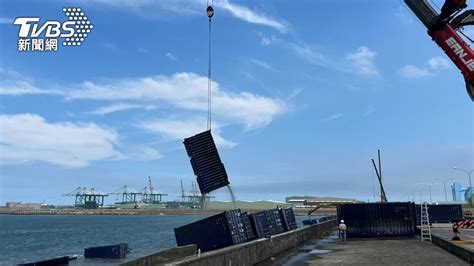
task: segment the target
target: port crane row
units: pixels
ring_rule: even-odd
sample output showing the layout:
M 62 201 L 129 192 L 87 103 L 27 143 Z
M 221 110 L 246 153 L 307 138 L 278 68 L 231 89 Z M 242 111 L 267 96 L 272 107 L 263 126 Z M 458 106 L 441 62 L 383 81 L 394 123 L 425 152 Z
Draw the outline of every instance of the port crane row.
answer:
M 154 188 L 150 177 L 148 177 L 148 185 L 139 190 L 132 188 L 127 185 L 125 185 L 115 191 L 108 193 L 92 188 L 82 187 L 78 187 L 72 191 L 63 195 L 67 197 L 74 197 L 74 207 L 93 208 L 104 206 L 104 199 L 110 195 L 116 195 L 119 204 L 135 204 L 139 203 L 148 204 L 159 204 L 163 203 L 163 197 L 169 195 L 160 191 L 159 191 Z M 204 201 L 209 201 L 212 196 L 207 195 L 204 197 L 199 191 L 197 184 L 193 181 L 191 184 L 191 191 L 186 193 L 182 180 L 180 180 L 181 194 L 180 198 L 178 200 L 180 203 L 190 207 L 198 207 Z

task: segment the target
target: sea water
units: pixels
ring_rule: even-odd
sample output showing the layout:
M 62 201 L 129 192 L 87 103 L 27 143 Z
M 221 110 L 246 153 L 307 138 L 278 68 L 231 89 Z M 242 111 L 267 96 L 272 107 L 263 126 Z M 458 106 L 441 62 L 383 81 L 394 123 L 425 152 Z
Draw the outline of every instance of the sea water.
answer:
M 70 263 L 74 265 L 116 264 L 176 246 L 173 228 L 193 222 L 206 217 L 202 215 L 183 215 L 179 216 L 165 215 L 76 215 L 65 216 L 61 215 L 0 215 L 0 265 L 11 265 L 19 263 L 30 262 L 68 255 L 79 255 L 79 259 Z M 86 247 L 117 244 L 127 242 L 132 250 L 127 256 L 127 260 L 84 260 L 82 256 Z M 296 217 L 300 228 L 301 221 L 308 217 Z

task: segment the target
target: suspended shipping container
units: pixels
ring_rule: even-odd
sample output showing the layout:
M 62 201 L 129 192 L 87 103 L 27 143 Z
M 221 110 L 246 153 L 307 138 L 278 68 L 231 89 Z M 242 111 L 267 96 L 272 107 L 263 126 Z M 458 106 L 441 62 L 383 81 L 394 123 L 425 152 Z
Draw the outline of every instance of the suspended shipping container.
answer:
M 210 130 L 209 130 L 183 140 L 184 145 L 190 160 L 193 171 L 197 178 L 198 185 L 202 194 L 206 194 L 229 184 L 228 177 L 224 166 L 221 160 Z
M 212 216 L 178 228 L 174 229 L 177 245 L 182 246 L 192 244 L 196 244 L 198 249 L 204 252 L 246 242 L 249 240 L 248 233 L 245 228 L 243 216 L 240 210 L 229 210 L 217 215 Z
M 122 243 L 121 244 L 104 246 L 85 248 L 84 251 L 84 257 L 87 258 L 103 258 L 118 259 L 122 259 L 126 258 L 126 253 L 127 255 L 130 251 L 128 244 Z
M 343 219 L 347 227 L 347 237 L 379 237 L 402 236 L 414 236 L 416 227 L 415 221 L 416 217 L 415 208 L 414 204 L 409 202 L 389 202 L 387 203 L 367 203 L 345 204 L 339 205 L 337 208 L 337 216 L 339 221 Z

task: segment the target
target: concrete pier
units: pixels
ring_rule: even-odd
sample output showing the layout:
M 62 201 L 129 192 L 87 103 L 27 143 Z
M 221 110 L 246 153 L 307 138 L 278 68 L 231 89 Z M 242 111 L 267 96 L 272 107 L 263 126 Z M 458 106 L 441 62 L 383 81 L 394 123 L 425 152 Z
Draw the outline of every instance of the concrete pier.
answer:
M 303 246 L 297 254 L 279 260 L 276 264 L 303 265 L 470 265 L 469 263 L 440 248 L 429 241 L 421 242 L 418 238 L 382 239 L 372 239 L 351 239 L 346 242 L 341 242 L 335 241 L 324 243 L 317 242 Z
M 215 265 L 343 265 L 469 265 L 468 261 L 454 255 L 436 245 L 438 237 L 434 236 L 433 243 L 427 241 L 421 242 L 419 238 L 382 238 L 350 239 L 346 242 L 339 242 L 334 229 L 338 222 L 333 220 L 327 222 L 310 226 L 264 239 L 257 240 L 217 250 L 203 253 L 198 255 L 195 245 L 180 247 L 160 252 L 122 264 L 127 266 L 150 265 L 190 265 L 194 266 Z
M 284 251 L 289 250 L 301 245 L 308 240 L 320 238 L 328 235 L 334 229 L 337 224 L 337 220 L 333 220 L 317 224 L 281 234 L 268 238 L 260 239 L 245 243 L 213 251 L 203 253 L 198 256 L 195 246 L 188 246 L 184 249 L 180 250 L 173 249 L 169 254 L 173 254 L 173 261 L 163 252 L 161 252 L 123 264 L 128 266 L 147 265 L 147 261 L 153 259 L 154 265 L 166 264 L 169 265 L 191 265 L 196 266 L 219 265 L 253 265 L 271 258 Z M 191 251 L 194 255 L 188 256 L 184 256 L 178 259 L 174 256 L 177 254 L 189 254 Z M 189 250 L 194 248 L 194 252 Z
M 459 229 L 461 240 L 452 241 L 452 236 L 453 238 L 452 225 L 450 224 L 446 224 L 444 225 L 437 225 L 432 227 L 432 235 L 433 243 L 449 252 L 470 263 L 474 263 L 474 229 Z

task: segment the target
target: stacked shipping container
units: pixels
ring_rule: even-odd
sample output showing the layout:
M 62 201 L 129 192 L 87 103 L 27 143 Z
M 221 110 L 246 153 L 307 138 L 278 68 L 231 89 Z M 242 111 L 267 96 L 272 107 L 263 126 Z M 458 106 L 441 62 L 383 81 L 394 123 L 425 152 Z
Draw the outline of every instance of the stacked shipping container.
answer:
M 243 243 L 248 241 L 248 234 L 244 227 L 244 222 L 240 210 L 230 210 L 181 227 L 174 229 L 177 245 L 180 246 L 192 244 L 196 244 L 198 248 L 203 252 L 218 249 L 236 244 Z
M 280 211 L 283 221 L 284 219 L 285 230 L 288 231 L 297 229 L 297 225 L 295 216 L 292 208 L 283 208 L 285 209 L 280 209 Z
M 253 240 L 253 239 L 267 237 L 285 232 L 286 231 L 293 230 L 297 228 L 295 217 L 292 208 L 285 209 L 274 209 L 251 214 L 243 213 L 239 210 L 230 210 L 178 228 L 174 228 L 177 245 L 180 246 L 194 244 L 203 252 L 217 249 Z

